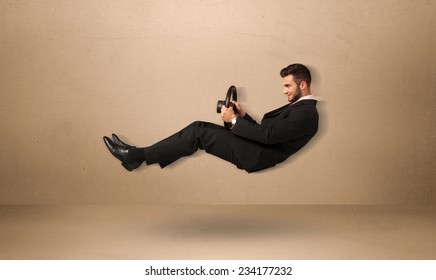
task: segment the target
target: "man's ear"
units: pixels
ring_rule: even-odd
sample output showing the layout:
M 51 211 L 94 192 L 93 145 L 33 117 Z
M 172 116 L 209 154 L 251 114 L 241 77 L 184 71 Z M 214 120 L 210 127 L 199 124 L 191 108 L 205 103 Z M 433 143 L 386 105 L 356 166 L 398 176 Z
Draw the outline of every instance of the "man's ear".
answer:
M 302 82 L 301 80 L 299 87 L 300 85 L 300 90 L 302 90 L 306 88 L 307 88 L 307 82 L 303 80 Z

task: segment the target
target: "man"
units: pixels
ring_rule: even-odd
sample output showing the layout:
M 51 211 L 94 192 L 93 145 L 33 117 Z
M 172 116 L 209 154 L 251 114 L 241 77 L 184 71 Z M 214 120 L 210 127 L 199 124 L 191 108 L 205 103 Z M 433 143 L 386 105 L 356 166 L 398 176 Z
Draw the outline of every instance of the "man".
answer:
M 284 93 L 288 99 L 289 103 L 264 115 L 260 124 L 256 123 L 244 110 L 239 103 L 232 101 L 237 110 L 231 107 L 227 108 L 223 106 L 221 110 L 221 117 L 224 122 L 233 124 L 230 130 L 215 124 L 197 121 L 171 136 L 151 146 L 143 148 L 137 148 L 124 143 L 114 133 L 112 141 L 109 137 L 104 136 L 104 142 L 109 150 L 122 164 L 128 171 L 132 171 L 144 162 L 148 165 L 157 163 L 163 168 L 180 158 L 194 153 L 199 149 L 228 161 L 248 172 L 253 172 L 272 167 L 285 160 L 304 146 L 316 133 L 318 129 L 318 113 L 316 107 L 317 102 L 310 93 L 311 75 L 309 69 L 301 64 L 292 64 L 281 70 L 280 74 L 283 79 Z

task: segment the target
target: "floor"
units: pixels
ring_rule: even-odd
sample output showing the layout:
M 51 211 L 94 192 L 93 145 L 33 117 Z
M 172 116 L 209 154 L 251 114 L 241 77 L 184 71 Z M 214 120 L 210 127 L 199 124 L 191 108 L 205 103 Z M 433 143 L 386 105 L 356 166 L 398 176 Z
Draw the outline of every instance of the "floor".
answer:
M 84 205 L 69 206 L 2 205 L 0 209 L 0 259 L 33 259 L 62 260 L 81 259 L 89 260 L 134 259 L 172 260 L 183 259 L 248 259 L 295 259 L 299 260 L 388 259 L 436 259 L 436 206 L 364 206 L 254 205 Z

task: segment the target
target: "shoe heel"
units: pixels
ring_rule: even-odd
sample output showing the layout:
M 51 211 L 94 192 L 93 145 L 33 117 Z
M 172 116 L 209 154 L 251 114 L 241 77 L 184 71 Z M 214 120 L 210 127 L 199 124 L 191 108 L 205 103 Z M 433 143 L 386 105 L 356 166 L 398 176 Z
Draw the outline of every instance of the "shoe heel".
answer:
M 131 165 L 130 163 L 124 161 L 121 163 L 124 168 L 130 172 L 134 169 Z
M 139 167 L 139 166 L 143 163 L 139 162 L 124 161 L 121 163 L 124 168 L 130 172 L 135 169 Z

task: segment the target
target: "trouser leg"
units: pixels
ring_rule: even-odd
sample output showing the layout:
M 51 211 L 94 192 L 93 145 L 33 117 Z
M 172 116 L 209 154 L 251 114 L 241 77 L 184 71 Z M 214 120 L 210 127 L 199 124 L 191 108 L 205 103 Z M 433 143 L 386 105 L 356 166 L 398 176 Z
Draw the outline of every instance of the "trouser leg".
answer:
M 229 139 L 231 137 L 235 137 L 226 128 L 211 123 L 203 122 L 195 122 L 171 136 L 149 147 L 144 148 L 145 161 L 148 165 L 151 164 L 157 163 L 163 168 L 182 157 L 191 155 L 199 149 L 204 150 L 208 153 L 212 154 L 225 160 L 234 163 L 232 150 Z

